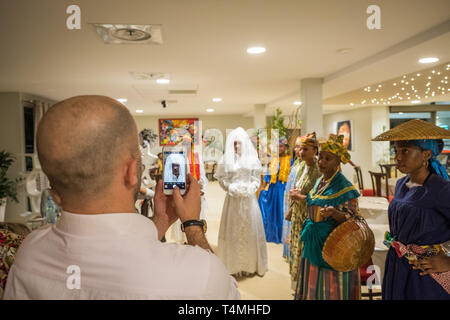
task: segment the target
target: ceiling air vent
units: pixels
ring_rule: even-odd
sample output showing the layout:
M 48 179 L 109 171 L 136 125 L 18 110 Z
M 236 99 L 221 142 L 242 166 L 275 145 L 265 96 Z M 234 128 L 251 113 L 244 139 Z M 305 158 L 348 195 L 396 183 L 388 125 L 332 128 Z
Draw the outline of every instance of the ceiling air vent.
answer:
M 193 95 L 197 94 L 197 90 L 169 90 L 169 92 L 168 93 L 172 95 L 173 94 L 177 94 L 188 95 L 192 94 Z
M 116 24 L 102 24 L 94 23 L 93 26 L 97 33 L 102 39 L 105 43 L 110 44 L 162 44 L 161 25 L 138 25 Z
M 170 79 L 170 73 L 164 73 L 146 72 L 130 72 L 131 77 L 135 80 L 149 80 L 166 79 Z

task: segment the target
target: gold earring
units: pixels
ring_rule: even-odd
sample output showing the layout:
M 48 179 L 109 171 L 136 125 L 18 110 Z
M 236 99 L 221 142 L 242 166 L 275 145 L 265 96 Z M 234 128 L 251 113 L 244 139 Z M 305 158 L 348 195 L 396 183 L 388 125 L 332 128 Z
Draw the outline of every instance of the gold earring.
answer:
M 424 160 L 424 167 L 427 168 L 428 168 L 428 164 L 429 165 L 427 160 Z

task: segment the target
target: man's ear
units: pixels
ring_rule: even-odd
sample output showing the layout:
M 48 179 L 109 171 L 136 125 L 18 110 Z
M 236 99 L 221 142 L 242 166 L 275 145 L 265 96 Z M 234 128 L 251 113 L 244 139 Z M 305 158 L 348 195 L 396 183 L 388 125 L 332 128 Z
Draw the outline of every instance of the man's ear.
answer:
M 52 196 L 53 201 L 59 206 L 63 205 L 62 204 L 62 199 L 58 192 L 54 189 L 50 189 L 49 191 L 51 196 Z
M 126 164 L 126 168 L 125 172 L 124 181 L 127 188 L 133 189 L 138 183 L 139 182 L 137 174 L 138 174 L 138 170 L 137 166 L 140 165 L 136 159 L 130 159 Z

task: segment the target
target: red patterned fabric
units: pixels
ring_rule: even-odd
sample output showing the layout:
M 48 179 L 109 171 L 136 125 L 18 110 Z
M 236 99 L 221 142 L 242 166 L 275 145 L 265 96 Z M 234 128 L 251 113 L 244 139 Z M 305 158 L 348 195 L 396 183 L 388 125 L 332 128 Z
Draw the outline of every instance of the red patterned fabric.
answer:
M 405 245 L 398 241 L 394 241 L 390 244 L 394 247 L 398 257 L 400 258 L 404 256 L 408 257 L 413 256 L 419 257 L 423 256 L 427 253 L 427 249 L 417 245 L 413 244 L 409 244 L 405 246 Z M 450 271 L 440 273 L 431 273 L 431 277 L 435 280 L 446 290 L 449 295 L 450 293 Z

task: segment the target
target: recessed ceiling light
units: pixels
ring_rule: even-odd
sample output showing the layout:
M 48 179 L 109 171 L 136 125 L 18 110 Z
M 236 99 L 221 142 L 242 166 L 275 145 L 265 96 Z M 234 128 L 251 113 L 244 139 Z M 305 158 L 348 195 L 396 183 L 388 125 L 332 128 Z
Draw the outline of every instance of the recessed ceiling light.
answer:
M 128 100 L 125 98 L 120 98 L 116 100 L 119 101 L 121 103 L 126 103 Z
M 400 115 L 405 114 L 403 112 L 399 112 Z
M 215 102 L 221 102 L 222 100 L 222 98 L 218 97 L 217 98 L 213 98 L 212 101 Z
M 350 106 L 354 106 L 354 104 L 352 103 L 350 103 Z
M 170 83 L 170 80 L 168 79 L 160 78 L 162 79 L 158 79 L 155 81 L 159 84 L 166 84 Z
M 214 112 L 215 110 L 211 108 L 206 109 L 207 112 Z
M 247 49 L 247 52 L 250 54 L 260 54 L 265 52 L 266 50 L 266 48 L 262 47 L 251 47 Z
M 417 104 L 421 102 L 420 100 L 414 100 L 410 102 L 413 104 Z
M 143 113 L 143 110 L 142 109 L 138 109 L 137 111 L 136 109 L 136 113 Z
M 302 105 L 302 101 L 294 101 L 293 104 L 296 105 Z
M 350 48 L 341 48 L 335 51 L 339 54 L 349 54 L 347 53 L 351 52 L 352 49 Z
M 439 61 L 439 59 L 435 57 L 425 57 L 427 58 L 423 58 L 419 59 L 419 63 L 427 64 L 429 63 L 433 63 Z

